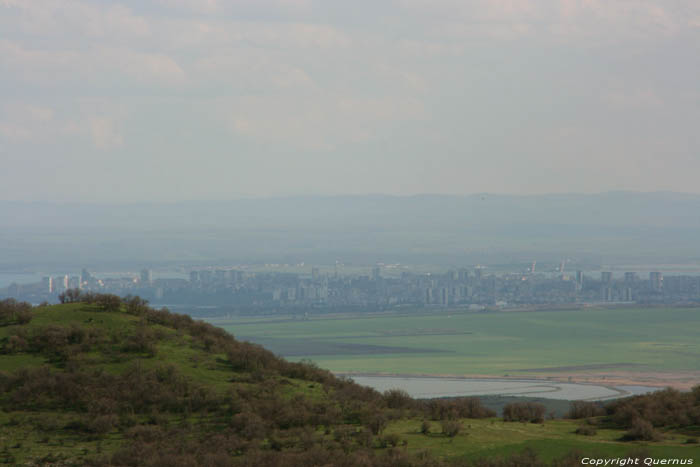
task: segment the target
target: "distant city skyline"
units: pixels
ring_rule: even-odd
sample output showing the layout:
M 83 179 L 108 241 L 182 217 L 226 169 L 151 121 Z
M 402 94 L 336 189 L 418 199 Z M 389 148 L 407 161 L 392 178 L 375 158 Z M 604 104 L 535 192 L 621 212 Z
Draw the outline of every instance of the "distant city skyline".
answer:
M 700 192 L 695 176 L 700 170 L 700 106 L 700 63 L 696 58 L 700 35 L 700 3 L 694 1 L 629 0 L 624 2 L 552 0 L 467 0 L 399 0 L 336 2 L 317 0 L 204 1 L 182 0 L 32 0 L 1 0 L 0 9 L 0 200 L 71 202 L 115 202 L 209 200 L 318 194 L 336 194 L 595 193 L 615 190 Z

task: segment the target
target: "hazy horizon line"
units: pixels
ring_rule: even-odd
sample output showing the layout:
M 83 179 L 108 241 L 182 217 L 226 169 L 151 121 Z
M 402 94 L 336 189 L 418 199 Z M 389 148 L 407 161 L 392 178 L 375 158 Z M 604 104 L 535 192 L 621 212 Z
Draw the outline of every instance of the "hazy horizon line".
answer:
M 320 193 L 306 194 L 271 195 L 243 195 L 239 197 L 225 198 L 204 198 L 200 199 L 192 198 L 187 198 L 169 201 L 161 200 L 126 201 L 122 202 L 99 200 L 26 200 L 0 199 L 0 203 L 7 204 L 19 204 L 80 205 L 103 206 L 154 205 L 165 205 L 199 203 L 221 203 L 241 201 L 267 201 L 295 199 L 307 199 L 376 198 L 391 198 L 402 199 L 431 197 L 436 198 L 452 198 L 491 197 L 528 198 L 570 196 L 591 197 L 620 194 L 637 195 L 674 195 L 700 198 L 700 193 L 666 190 L 641 191 L 637 190 L 609 190 L 596 192 L 549 192 L 520 194 L 516 193 L 500 192 L 443 193 L 425 192 L 410 194 L 399 194 L 374 192 L 364 193 L 324 194 Z

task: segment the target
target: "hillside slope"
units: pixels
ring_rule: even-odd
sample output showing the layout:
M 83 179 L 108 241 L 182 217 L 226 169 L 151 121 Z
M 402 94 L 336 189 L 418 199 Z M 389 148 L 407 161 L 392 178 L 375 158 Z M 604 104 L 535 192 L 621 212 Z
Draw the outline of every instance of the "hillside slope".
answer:
M 375 391 L 338 378 L 309 364 L 287 362 L 258 346 L 237 341 L 225 331 L 183 315 L 150 309 L 138 297 L 120 304 L 118 299 L 99 301 L 93 304 L 77 303 L 5 311 L 0 319 L 0 408 L 0 460 L 10 464 L 109 465 L 395 465 L 403 451 L 373 449 L 375 438 L 399 409 L 391 410 L 389 400 Z
M 493 412 L 482 407 L 478 399 L 417 401 L 396 390 L 382 394 L 335 376 L 308 363 L 290 363 L 253 344 L 240 342 L 219 328 L 162 310 L 150 309 L 142 299 L 87 295 L 84 302 L 34 308 L 11 301 L 0 302 L 0 463 L 19 465 L 208 466 L 340 466 L 541 465 L 545 461 L 560 465 L 579 465 L 580 461 L 570 449 L 621 455 L 641 446 L 654 456 L 698 458 L 698 449 L 682 444 L 698 430 L 687 425 L 681 433 L 667 430 L 665 440 L 632 444 L 620 441 L 623 431 L 610 426 L 595 436 L 577 436 L 577 421 L 542 422 L 541 412 L 536 423 L 515 423 L 495 420 Z M 667 420 L 689 413 L 686 425 L 698 419 L 694 411 L 697 404 L 686 396 L 686 406 L 677 406 Z M 673 399 L 666 396 L 656 404 L 666 406 Z M 516 455 L 510 459 L 499 458 L 505 452 Z

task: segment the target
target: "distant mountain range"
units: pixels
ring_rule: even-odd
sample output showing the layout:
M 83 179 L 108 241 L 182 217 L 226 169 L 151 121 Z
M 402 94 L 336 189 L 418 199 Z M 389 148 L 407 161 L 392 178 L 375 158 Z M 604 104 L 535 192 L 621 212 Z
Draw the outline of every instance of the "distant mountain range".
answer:
M 537 258 L 554 261 L 565 257 L 584 262 L 687 262 L 700 258 L 697 241 L 700 230 L 700 195 L 665 192 L 648 193 L 613 192 L 598 194 L 562 194 L 527 196 L 484 194 L 461 196 L 436 195 L 398 196 L 373 195 L 359 196 L 320 196 L 165 203 L 113 204 L 63 204 L 28 202 L 0 202 L 0 267 L 40 264 L 75 263 L 189 263 L 284 261 L 332 262 L 336 260 L 368 264 L 378 261 L 437 264 L 466 264 L 470 262 L 518 262 Z

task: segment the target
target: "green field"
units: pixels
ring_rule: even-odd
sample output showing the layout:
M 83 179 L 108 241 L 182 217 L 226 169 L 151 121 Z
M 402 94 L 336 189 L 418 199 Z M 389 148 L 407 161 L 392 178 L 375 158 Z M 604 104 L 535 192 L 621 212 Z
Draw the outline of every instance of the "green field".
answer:
M 503 312 L 467 312 L 440 310 L 402 314 L 362 315 L 334 317 L 319 315 L 306 320 L 279 317 L 272 319 L 212 321 L 240 338 L 257 342 L 290 359 L 311 359 L 320 366 L 336 372 L 373 372 L 411 374 L 490 375 L 531 375 L 555 372 L 563 376 L 580 371 L 622 371 L 639 373 L 653 371 L 699 371 L 700 365 L 700 308 L 594 309 L 571 311 Z
M 630 454 L 640 457 L 697 459 L 700 454 L 700 448 L 685 443 L 690 435 L 676 432 L 666 431 L 664 441 L 654 443 L 628 442 L 620 442 L 620 430 L 599 428 L 594 436 L 584 436 L 573 433 L 582 422 L 571 420 L 554 420 L 541 424 L 505 422 L 499 419 L 464 419 L 462 423 L 462 430 L 453 440 L 440 433 L 440 423 L 432 422 L 431 433 L 425 435 L 420 433 L 420 420 L 400 420 L 389 425 L 386 433 L 394 433 L 407 441 L 407 450 L 414 452 L 426 451 L 436 452 L 447 458 L 464 458 L 468 459 L 489 458 L 509 455 L 529 448 L 536 452 L 541 460 L 547 462 L 560 458 L 571 452 L 580 453 L 580 456 L 612 458 L 617 457 L 624 457 Z M 693 431 L 690 436 L 697 435 Z

